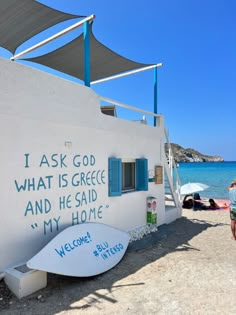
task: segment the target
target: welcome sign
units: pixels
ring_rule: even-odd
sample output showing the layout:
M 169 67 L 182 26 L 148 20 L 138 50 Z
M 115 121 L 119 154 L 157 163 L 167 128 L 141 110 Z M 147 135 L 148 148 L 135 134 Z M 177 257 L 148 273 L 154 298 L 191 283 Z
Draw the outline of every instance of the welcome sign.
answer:
M 123 257 L 127 248 L 130 238 L 129 234 L 125 232 L 104 224 L 96 223 L 84 223 L 67 228 L 59 234 L 50 242 L 37 254 L 27 262 L 27 266 L 32 269 L 42 270 L 47 272 L 71 276 L 83 277 L 92 276 L 105 272 L 115 266 Z

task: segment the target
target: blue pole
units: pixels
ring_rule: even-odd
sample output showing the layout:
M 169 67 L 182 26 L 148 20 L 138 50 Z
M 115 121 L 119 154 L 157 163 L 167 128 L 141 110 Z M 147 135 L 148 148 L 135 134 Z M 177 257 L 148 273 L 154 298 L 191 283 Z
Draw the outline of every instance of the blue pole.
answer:
M 90 87 L 90 34 L 89 25 L 89 21 L 86 21 L 84 24 L 84 61 L 84 85 Z
M 155 67 L 154 70 L 154 114 L 157 114 L 157 67 Z M 156 123 L 157 119 L 158 118 L 154 117 L 154 126 L 156 126 Z

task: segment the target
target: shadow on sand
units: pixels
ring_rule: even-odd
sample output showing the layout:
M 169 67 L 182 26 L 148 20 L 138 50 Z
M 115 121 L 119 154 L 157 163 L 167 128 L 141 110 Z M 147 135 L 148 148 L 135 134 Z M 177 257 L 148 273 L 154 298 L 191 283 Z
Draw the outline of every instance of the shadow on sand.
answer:
M 217 224 L 198 219 L 190 220 L 183 217 L 170 224 L 158 227 L 158 231 L 150 234 L 141 239 L 130 244 L 125 255 L 119 264 L 107 272 L 94 277 L 82 278 L 69 277 L 52 274 L 48 274 L 48 286 L 44 289 L 23 299 L 19 300 L 13 296 L 6 287 L 5 290 L 9 300 L 14 304 L 14 308 L 19 311 L 24 304 L 28 305 L 23 309 L 27 313 L 28 307 L 34 310 L 34 314 L 40 314 L 40 305 L 44 304 L 44 309 L 47 303 L 47 315 L 51 315 L 62 311 L 71 310 L 79 310 L 88 309 L 95 306 L 99 311 L 99 303 L 103 300 L 113 303 L 120 302 L 111 297 L 111 293 L 121 289 L 122 285 L 115 285 L 118 281 L 137 271 L 152 262 L 172 252 L 181 251 L 198 251 L 200 250 L 189 245 L 189 241 L 197 235 L 210 228 L 215 228 L 225 224 Z M 142 282 L 140 283 L 130 283 L 124 286 L 141 286 L 145 284 Z M 8 302 L 1 308 L 6 310 L 10 307 Z M 55 304 L 55 295 L 59 297 L 59 302 Z M 8 310 L 13 314 L 18 314 L 13 312 L 12 307 Z M 2 281 L 0 287 L 5 286 Z

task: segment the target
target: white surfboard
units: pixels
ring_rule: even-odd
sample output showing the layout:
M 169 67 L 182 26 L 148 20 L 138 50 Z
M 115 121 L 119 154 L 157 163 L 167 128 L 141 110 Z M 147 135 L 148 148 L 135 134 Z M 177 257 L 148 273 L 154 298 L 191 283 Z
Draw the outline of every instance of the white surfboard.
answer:
M 38 253 L 27 262 L 27 266 L 32 269 L 42 270 L 47 272 L 71 276 L 83 277 L 92 276 L 102 273 L 114 267 L 122 258 L 127 248 L 130 238 L 129 234 L 125 232 L 107 225 L 98 223 L 84 223 L 67 228 L 60 233 L 54 238 Z

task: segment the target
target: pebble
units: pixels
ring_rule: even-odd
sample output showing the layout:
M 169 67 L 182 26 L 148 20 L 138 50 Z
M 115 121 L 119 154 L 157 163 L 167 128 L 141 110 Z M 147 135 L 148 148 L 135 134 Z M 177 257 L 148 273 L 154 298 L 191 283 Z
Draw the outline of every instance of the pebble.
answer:
M 146 235 L 150 233 L 158 231 L 158 230 L 156 226 L 152 226 L 147 225 L 140 227 L 130 231 L 129 232 L 131 238 L 130 239 L 130 243 L 134 241 L 140 240 L 142 238 Z

